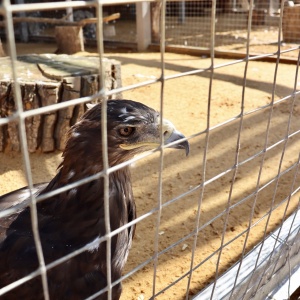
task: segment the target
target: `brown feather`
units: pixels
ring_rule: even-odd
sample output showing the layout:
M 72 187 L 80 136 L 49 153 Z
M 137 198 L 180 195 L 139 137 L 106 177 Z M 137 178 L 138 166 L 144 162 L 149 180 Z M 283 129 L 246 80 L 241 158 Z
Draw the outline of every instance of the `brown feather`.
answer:
M 38 203 L 37 208 L 39 233 L 46 265 L 80 248 L 90 244 L 106 234 L 105 228 L 103 178 L 99 178 L 63 192 Z M 0 197 L 0 205 L 3 210 L 13 205 L 18 208 L 17 212 L 0 220 L 1 239 L 0 250 L 0 288 L 17 280 L 29 274 L 37 269 L 39 265 L 32 230 L 30 211 L 28 203 L 29 188 L 24 188 Z M 103 168 L 102 157 L 101 116 L 101 103 L 86 112 L 80 121 L 72 127 L 68 134 L 66 146 L 63 155 L 63 161 L 59 167 L 57 174 L 48 184 L 36 185 L 32 192 L 37 196 L 41 195 L 101 172 Z M 158 113 L 143 104 L 127 100 L 108 101 L 107 117 L 108 153 L 109 165 L 113 166 L 131 158 L 136 154 L 149 148 L 139 147 L 129 150 L 121 149 L 120 144 L 134 144 L 149 139 L 159 142 Z M 106 241 L 86 251 L 47 271 L 50 299 L 83 299 L 90 296 L 106 287 L 107 283 L 106 250 Z M 131 184 L 129 167 L 125 167 L 114 172 L 109 175 L 109 208 L 110 228 L 112 232 L 136 218 L 136 211 Z M 135 229 L 134 225 L 112 236 L 110 243 L 111 251 L 111 276 L 112 282 L 120 278 L 130 249 Z M 43 291 L 40 277 L 38 276 L 0 297 L 0 299 L 43 299 Z M 121 292 L 121 283 L 117 283 L 112 290 L 112 299 L 119 299 Z M 133 134 L 126 136 L 120 134 L 120 128 L 127 128 L 132 127 Z M 106 299 L 107 295 L 103 293 L 95 299 Z M 179 134 L 178 139 L 183 137 Z

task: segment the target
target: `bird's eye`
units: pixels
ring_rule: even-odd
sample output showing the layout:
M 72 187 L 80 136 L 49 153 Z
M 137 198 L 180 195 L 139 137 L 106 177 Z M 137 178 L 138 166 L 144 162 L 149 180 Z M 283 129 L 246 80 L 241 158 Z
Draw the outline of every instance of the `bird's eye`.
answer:
M 128 137 L 130 135 L 134 132 L 134 128 L 132 127 L 124 127 L 119 129 L 119 134 L 124 137 Z

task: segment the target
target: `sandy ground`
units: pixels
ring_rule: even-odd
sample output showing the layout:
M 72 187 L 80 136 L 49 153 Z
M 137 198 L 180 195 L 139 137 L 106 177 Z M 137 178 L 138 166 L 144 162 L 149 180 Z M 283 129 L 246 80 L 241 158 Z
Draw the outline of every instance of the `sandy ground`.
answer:
M 201 230 L 197 237 L 193 266 L 198 266 L 192 275 L 189 294 L 193 295 L 215 278 L 218 257 L 224 225 L 227 216 L 227 227 L 218 272 L 223 272 L 240 258 L 243 248 L 247 251 L 260 241 L 264 234 L 273 231 L 281 222 L 284 217 L 292 213 L 298 205 L 299 193 L 286 201 L 295 179 L 295 187 L 299 186 L 300 179 L 296 169 L 293 165 L 297 162 L 299 153 L 299 134 L 295 134 L 285 143 L 276 143 L 287 136 L 287 130 L 291 133 L 300 129 L 300 99 L 288 99 L 276 104 L 273 110 L 267 138 L 266 131 L 271 110 L 267 105 L 272 101 L 272 95 L 275 64 L 251 61 L 248 66 L 246 87 L 244 95 L 244 111 L 248 113 L 243 119 L 239 152 L 236 156 L 238 134 L 240 126 L 240 118 L 219 126 L 223 122 L 233 119 L 240 113 L 241 106 L 243 78 L 245 62 L 215 69 L 210 106 L 210 118 L 208 119 L 209 71 L 196 75 L 186 76 L 166 81 L 164 85 L 164 117 L 170 119 L 180 131 L 189 136 L 197 134 L 190 139 L 191 147 L 190 155 L 186 158 L 183 152 L 169 149 L 165 150 L 162 183 L 162 202 L 166 203 L 172 199 L 176 200 L 163 207 L 159 222 L 158 251 L 155 292 L 159 292 L 190 270 L 194 237 L 193 233 L 197 220 L 199 203 L 202 202 L 199 223 Z M 131 271 L 140 264 L 144 264 L 139 270 L 123 282 L 124 289 L 122 299 L 149 299 L 152 295 L 154 270 L 153 261 L 148 262 L 154 255 L 156 228 L 159 216 L 155 213 L 137 224 L 136 234 L 124 274 Z M 158 206 L 159 156 L 155 154 L 132 165 L 132 178 L 137 207 L 139 217 Z M 160 76 L 160 53 L 106 53 L 107 57 L 118 59 L 122 64 L 122 81 L 125 86 L 149 80 Z M 0 154 L 0 195 L 28 184 L 22 168 L 22 158 L 20 154 Z M 55 173 L 61 158 L 61 152 L 46 154 L 31 154 L 30 159 L 34 182 L 48 181 Z M 199 68 L 206 68 L 210 66 L 210 60 L 186 55 L 165 54 L 165 75 L 174 75 Z M 160 107 L 161 84 L 156 83 L 122 93 L 124 98 L 140 101 L 156 109 Z M 295 83 L 296 65 L 280 65 L 278 69 L 277 82 L 274 94 L 276 100 L 291 94 Z M 184 299 L 189 277 L 184 278 L 159 295 L 156 299 Z M 55 45 L 36 45 L 32 48 L 22 45 L 18 48 L 19 53 L 42 52 L 55 52 Z M 203 170 L 203 157 L 205 152 L 206 138 L 205 132 L 208 120 L 212 131 L 210 131 L 205 174 Z M 257 193 L 255 198 L 254 191 L 268 182 L 278 174 L 278 170 L 284 171 L 290 169 Z M 215 66 L 226 65 L 230 60 L 215 59 Z M 235 175 L 233 166 L 238 162 L 245 162 L 239 166 Z M 246 231 L 249 225 L 253 226 L 245 243 Z M 266 106 L 263 110 L 253 112 L 256 108 Z M 269 220 L 265 215 L 273 208 Z M 257 155 L 253 160 L 245 161 L 252 155 Z M 173 247 L 169 247 L 180 239 L 184 239 Z M 270 147 L 266 153 L 262 152 L 265 146 Z M 183 192 L 187 195 L 177 199 Z M 258 183 L 259 170 L 261 166 L 260 179 Z M 250 218 L 253 205 L 253 219 Z M 246 200 L 237 205 L 242 198 Z M 300 88 L 299 79 L 296 88 Z M 200 187 L 206 181 L 204 189 Z M 208 222 L 217 216 L 216 220 Z

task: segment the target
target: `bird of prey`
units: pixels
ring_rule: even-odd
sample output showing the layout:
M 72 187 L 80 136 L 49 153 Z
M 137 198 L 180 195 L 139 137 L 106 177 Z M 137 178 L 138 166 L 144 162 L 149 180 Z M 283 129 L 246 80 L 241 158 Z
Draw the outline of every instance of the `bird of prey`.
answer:
M 37 203 L 38 229 L 45 263 L 49 264 L 78 249 L 88 245 L 87 250 L 47 270 L 47 277 L 50 299 L 85 299 L 107 287 L 107 258 L 106 242 L 96 243 L 100 238 L 106 234 L 104 202 L 104 178 L 100 177 L 52 196 Z M 159 113 L 147 106 L 131 100 L 108 100 L 107 105 L 107 132 L 108 162 L 110 168 L 127 160 L 138 154 L 160 146 L 160 133 L 163 132 L 164 144 L 172 143 L 173 148 L 184 149 L 189 153 L 189 143 L 185 140 L 174 143 L 185 136 L 178 132 L 170 121 L 163 120 L 161 132 Z M 0 220 L 0 288 L 20 279 L 38 269 L 39 265 L 32 227 L 29 207 L 23 204 L 29 201 L 30 189 L 26 187 L 0 197 L 0 209 L 15 207 L 18 211 Z M 83 117 L 69 130 L 62 161 L 54 178 L 48 183 L 35 185 L 31 192 L 39 196 L 103 171 L 101 127 L 101 103 L 87 110 Z M 130 178 L 130 171 L 128 165 L 109 174 L 109 216 L 111 232 L 136 219 L 136 210 Z M 134 236 L 135 226 L 133 225 L 113 235 L 110 240 L 111 258 L 111 284 L 120 278 Z M 0 299 L 44 299 L 41 276 L 36 277 L 1 295 L 0 289 Z M 112 286 L 112 299 L 119 299 L 121 294 L 121 282 Z M 107 299 L 107 292 L 99 295 L 94 299 Z

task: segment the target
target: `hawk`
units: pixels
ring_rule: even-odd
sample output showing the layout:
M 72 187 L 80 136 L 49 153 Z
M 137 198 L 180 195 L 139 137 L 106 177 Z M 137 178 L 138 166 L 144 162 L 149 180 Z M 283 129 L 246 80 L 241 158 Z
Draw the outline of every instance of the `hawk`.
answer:
M 36 184 L 31 191 L 37 197 L 94 175 L 92 179 L 37 203 L 37 211 L 39 234 L 45 263 L 49 264 L 85 246 L 87 250 L 47 270 L 47 276 L 50 299 L 85 299 L 107 287 L 107 241 L 100 240 L 106 233 L 104 201 L 104 180 L 101 174 L 103 167 L 101 127 L 101 103 L 87 110 L 83 117 L 68 131 L 66 146 L 56 176 L 48 183 Z M 108 165 L 112 167 L 128 160 L 138 154 L 160 146 L 160 135 L 162 131 L 164 144 L 172 143 L 172 148 L 185 149 L 187 155 L 189 151 L 189 143 L 170 121 L 164 120 L 160 129 L 160 113 L 141 103 L 129 100 L 108 100 L 107 105 L 107 131 Z M 30 189 L 26 187 L 0 197 L 0 210 L 15 207 L 18 212 L 0 219 L 0 288 L 22 278 L 38 269 L 39 265 L 32 229 L 30 209 L 28 205 L 30 200 Z M 129 165 L 109 173 L 109 222 L 112 235 L 110 240 L 111 264 L 112 299 L 119 299 L 122 287 L 120 282 L 114 284 L 121 276 L 134 236 L 135 224 L 113 234 L 113 232 L 136 218 L 136 210 L 131 183 Z M 44 299 L 41 276 L 37 276 L 10 291 L 3 294 L 0 299 Z M 107 299 L 107 291 L 104 290 L 96 299 Z

